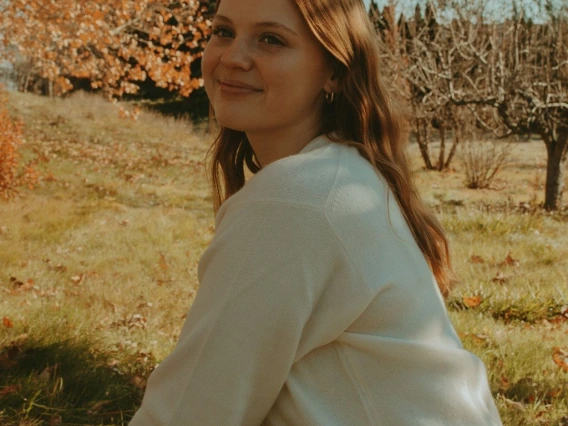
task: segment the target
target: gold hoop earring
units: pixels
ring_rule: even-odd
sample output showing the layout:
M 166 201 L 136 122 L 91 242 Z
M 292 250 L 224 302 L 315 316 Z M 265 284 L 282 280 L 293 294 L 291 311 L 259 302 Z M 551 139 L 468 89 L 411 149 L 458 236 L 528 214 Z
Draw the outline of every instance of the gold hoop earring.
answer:
M 325 97 L 325 99 L 328 104 L 332 104 L 334 100 L 335 96 L 335 93 L 333 92 L 326 92 Z

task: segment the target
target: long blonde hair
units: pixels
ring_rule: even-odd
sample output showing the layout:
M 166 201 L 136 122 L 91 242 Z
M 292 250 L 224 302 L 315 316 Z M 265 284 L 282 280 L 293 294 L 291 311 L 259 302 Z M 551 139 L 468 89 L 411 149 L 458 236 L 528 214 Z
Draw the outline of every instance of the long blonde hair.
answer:
M 401 109 L 387 92 L 380 78 L 380 54 L 378 38 L 364 8 L 362 0 L 295 0 L 306 22 L 323 47 L 333 58 L 336 74 L 342 81 L 341 91 L 334 102 L 325 106 L 324 133 L 335 141 L 353 146 L 378 170 L 388 183 L 421 250 L 433 271 L 442 294 L 447 295 L 455 280 L 451 264 L 448 243 L 441 225 L 421 200 L 413 181 L 410 165 L 405 152 L 406 139 L 403 134 L 405 122 Z M 222 127 L 210 150 L 212 158 L 210 172 L 213 189 L 214 206 L 215 212 L 225 200 L 242 188 L 245 182 L 245 165 L 253 173 L 259 172 L 260 167 L 245 133 Z M 217 0 L 217 7 L 221 0 Z

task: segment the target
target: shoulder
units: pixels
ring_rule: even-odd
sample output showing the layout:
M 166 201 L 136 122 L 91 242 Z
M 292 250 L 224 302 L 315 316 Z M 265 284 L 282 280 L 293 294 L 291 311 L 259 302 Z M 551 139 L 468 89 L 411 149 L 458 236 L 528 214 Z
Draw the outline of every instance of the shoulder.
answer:
M 360 155 L 357 149 L 341 142 L 334 142 L 324 134 L 311 141 L 300 153 L 279 160 L 267 166 L 250 179 L 241 190 L 226 201 L 218 212 L 217 223 L 224 217 L 258 203 L 275 205 L 279 208 L 291 207 L 312 209 L 324 213 L 328 210 L 336 211 L 344 202 L 337 203 L 337 196 L 341 198 L 345 192 L 357 197 L 368 197 L 370 190 L 377 191 L 377 184 L 383 186 L 371 164 Z
M 236 198 L 245 199 L 249 202 L 266 202 L 270 201 L 303 205 L 315 208 L 321 208 L 325 203 L 337 174 L 341 160 L 341 149 L 333 142 L 326 137 L 322 135 L 308 143 L 298 154 L 283 158 L 267 166 L 250 179 L 240 192 Z

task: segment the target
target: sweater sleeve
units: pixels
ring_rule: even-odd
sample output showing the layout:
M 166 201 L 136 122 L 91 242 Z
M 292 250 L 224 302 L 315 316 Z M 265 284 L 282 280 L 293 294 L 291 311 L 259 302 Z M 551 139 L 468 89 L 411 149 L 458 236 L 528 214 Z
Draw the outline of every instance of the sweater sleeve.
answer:
M 316 308 L 325 311 L 326 297 L 324 291 L 338 274 L 338 269 L 346 271 L 344 256 L 326 222 L 323 214 L 313 209 L 263 203 L 258 203 L 225 216 L 219 225 L 213 242 L 200 260 L 198 293 L 184 325 L 176 349 L 151 373 L 142 405 L 130 424 L 134 426 L 145 425 L 175 426 L 182 425 L 260 425 L 277 397 L 298 354 L 303 334 L 311 332 L 320 336 L 311 339 L 322 344 L 338 335 L 362 310 L 361 306 L 349 307 L 348 298 L 337 299 L 340 308 L 327 306 L 334 319 L 322 323 L 322 312 L 317 313 L 316 327 L 309 322 Z

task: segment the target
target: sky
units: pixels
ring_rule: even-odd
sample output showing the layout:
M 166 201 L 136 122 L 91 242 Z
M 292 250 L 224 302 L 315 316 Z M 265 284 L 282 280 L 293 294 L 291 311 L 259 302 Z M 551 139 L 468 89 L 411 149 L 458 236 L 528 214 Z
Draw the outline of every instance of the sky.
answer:
M 493 16 L 497 18 L 510 17 L 513 9 L 513 0 L 457 0 L 466 4 L 473 4 L 478 1 L 487 5 L 485 9 L 487 18 Z M 527 14 L 536 22 L 542 20 L 543 14 L 537 9 L 539 8 L 535 5 L 543 0 L 516 0 L 517 4 L 522 5 Z M 398 12 L 404 11 L 405 15 L 410 16 L 414 14 L 415 5 L 419 3 L 424 6 L 428 0 L 394 0 Z M 563 2 L 567 0 L 550 0 L 555 10 L 561 10 Z M 381 10 L 389 2 L 389 0 L 375 0 Z M 368 9 L 372 0 L 363 0 Z M 563 7 L 566 7 L 565 2 Z

